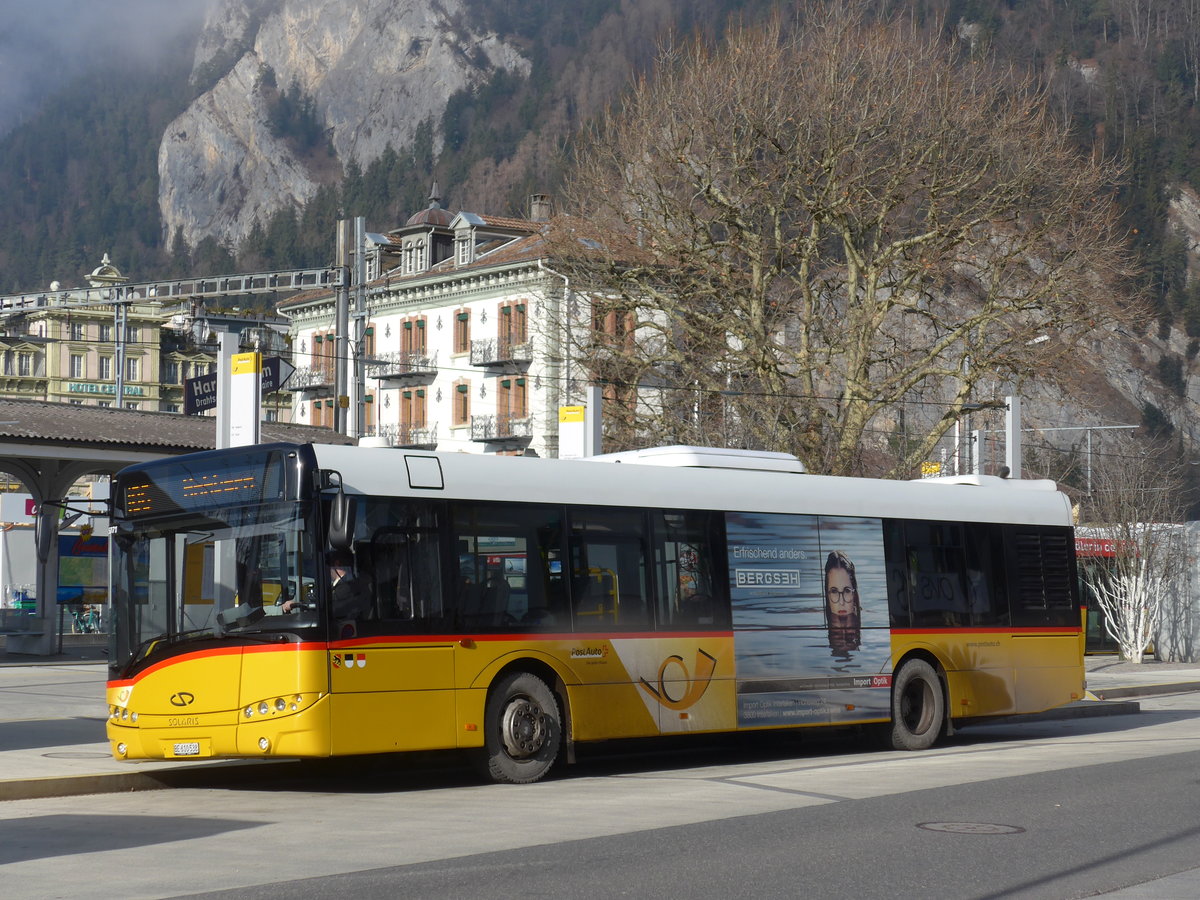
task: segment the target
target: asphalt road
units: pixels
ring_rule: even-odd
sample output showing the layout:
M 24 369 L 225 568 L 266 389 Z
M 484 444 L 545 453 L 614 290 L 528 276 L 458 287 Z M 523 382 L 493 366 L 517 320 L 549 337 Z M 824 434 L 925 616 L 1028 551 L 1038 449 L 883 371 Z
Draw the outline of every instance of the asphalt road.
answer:
M 253 785 L 0 802 L 0 884 L 6 897 L 145 897 L 568 898 L 651 897 L 991 898 L 1074 898 L 1142 884 L 1121 897 L 1196 897 L 1200 859 L 1200 694 L 1144 700 L 1142 714 L 1106 718 L 999 724 L 962 732 L 950 744 L 925 753 L 863 752 L 862 744 L 840 740 L 658 747 L 648 754 L 594 753 L 559 778 L 531 786 L 482 785 L 465 769 L 400 760 L 269 774 Z M 1183 881 L 1154 881 L 1181 871 Z

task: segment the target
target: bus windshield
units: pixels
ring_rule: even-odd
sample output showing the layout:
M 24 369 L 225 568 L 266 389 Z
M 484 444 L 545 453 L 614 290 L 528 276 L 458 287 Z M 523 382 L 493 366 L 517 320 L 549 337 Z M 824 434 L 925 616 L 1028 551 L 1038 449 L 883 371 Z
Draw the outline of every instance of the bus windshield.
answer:
M 259 641 L 286 641 L 312 637 L 323 618 L 318 607 L 320 561 L 310 534 L 311 503 L 287 502 L 226 509 L 208 508 L 200 516 L 173 516 L 170 522 L 150 525 L 122 522 L 114 536 L 112 566 L 114 620 L 110 648 L 110 666 L 121 672 L 146 661 L 192 648 L 192 644 L 225 637 Z

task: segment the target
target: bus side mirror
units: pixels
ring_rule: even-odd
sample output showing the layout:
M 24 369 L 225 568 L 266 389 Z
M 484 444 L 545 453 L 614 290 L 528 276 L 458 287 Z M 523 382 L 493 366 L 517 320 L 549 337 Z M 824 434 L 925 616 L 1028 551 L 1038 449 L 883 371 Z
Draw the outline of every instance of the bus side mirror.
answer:
M 352 550 L 356 505 L 355 498 L 339 490 L 334 496 L 330 509 L 330 517 L 328 535 L 330 549 L 341 551 Z

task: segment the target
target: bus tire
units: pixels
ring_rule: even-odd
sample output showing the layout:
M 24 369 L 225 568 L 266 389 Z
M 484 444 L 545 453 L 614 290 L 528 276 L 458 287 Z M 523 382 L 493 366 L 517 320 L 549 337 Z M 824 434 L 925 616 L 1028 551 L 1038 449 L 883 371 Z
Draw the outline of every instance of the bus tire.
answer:
M 943 731 L 946 716 L 945 701 L 940 678 L 929 663 L 920 659 L 912 659 L 902 665 L 895 677 L 892 689 L 892 716 L 890 742 L 892 749 L 912 751 L 929 749 L 937 740 Z
M 561 715 L 555 695 L 540 677 L 526 672 L 514 672 L 501 679 L 490 692 L 485 709 L 485 745 L 487 774 L 494 782 L 516 784 L 531 783 L 544 777 L 557 758 L 562 739 Z

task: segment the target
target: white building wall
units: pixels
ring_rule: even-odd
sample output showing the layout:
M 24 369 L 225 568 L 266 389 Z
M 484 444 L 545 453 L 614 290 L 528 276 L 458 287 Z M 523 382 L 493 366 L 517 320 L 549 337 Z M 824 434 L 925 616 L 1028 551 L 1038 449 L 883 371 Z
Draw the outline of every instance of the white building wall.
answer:
M 427 356 L 436 363 L 436 376 L 381 380 L 371 376 L 380 369 L 367 367 L 367 392 L 374 392 L 375 432 L 393 435 L 400 424 L 404 391 L 426 391 L 426 424 L 435 429 L 437 450 L 472 453 L 529 451 L 543 457 L 557 454 L 557 410 L 565 396 L 565 384 L 553 335 L 562 281 L 531 262 L 496 271 L 480 271 L 414 278 L 387 290 L 377 290 L 368 298 L 369 324 L 373 330 L 375 359 L 395 358 L 401 353 L 405 322 L 424 317 Z M 531 345 L 533 358 L 528 364 L 491 367 L 472 365 L 470 349 L 455 353 L 455 316 L 464 309 L 470 316 L 470 344 L 498 340 L 502 305 L 522 302 L 526 311 L 526 341 Z M 472 439 L 472 419 L 480 426 L 482 417 L 496 417 L 501 379 L 524 379 L 530 438 L 526 441 L 485 442 Z M 297 368 L 309 367 L 316 336 L 334 332 L 334 302 L 330 299 L 292 310 L 292 341 Z M 299 392 L 294 400 L 295 421 L 302 424 L 326 424 L 332 390 Z M 471 416 L 463 424 L 455 424 L 456 386 L 466 383 Z

